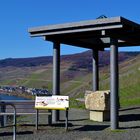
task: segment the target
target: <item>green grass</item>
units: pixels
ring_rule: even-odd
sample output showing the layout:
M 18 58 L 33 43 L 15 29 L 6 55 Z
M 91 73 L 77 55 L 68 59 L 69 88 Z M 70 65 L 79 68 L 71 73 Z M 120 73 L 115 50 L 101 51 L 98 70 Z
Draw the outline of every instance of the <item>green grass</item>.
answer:
M 114 133 L 119 133 L 126 132 L 126 130 L 123 130 L 118 129 L 114 130 L 109 130 Z
M 127 99 L 121 98 L 120 100 L 121 106 L 124 107 L 136 105 L 140 105 L 140 96 L 138 99 L 137 97 L 135 98 L 128 99 L 126 98 Z
M 78 108 L 85 109 L 85 105 L 84 104 L 80 102 L 75 100 L 75 98 L 70 98 L 70 108 Z
M 24 85 L 24 83 L 25 83 L 29 80 L 27 79 L 21 79 L 20 81 L 19 79 L 18 85 Z
M 139 72 L 138 67 L 140 67 L 140 63 L 138 60 L 138 62 L 131 64 L 133 65 L 127 65 L 129 66 L 125 67 L 125 71 L 124 73 L 124 68 L 122 68 L 122 76 L 120 76 L 120 100 L 121 106 L 127 106 L 140 105 L 140 70 Z
M 29 77 L 29 79 L 35 80 L 36 79 L 47 80 L 51 80 L 52 78 L 52 70 L 50 69 L 48 69 L 42 72 L 37 72 L 39 73 L 36 72 L 32 73 Z
M 23 85 L 31 88 L 43 88 L 43 86 L 47 87 L 49 90 L 52 89 L 52 83 L 48 81 L 38 80 L 30 80 L 26 81 Z
M 140 69 L 140 65 L 139 56 L 135 61 L 131 60 L 125 62 L 120 65 L 119 70 L 120 75 L 119 76 L 119 91 L 120 103 L 122 107 L 124 107 L 136 105 L 140 105 L 140 72 L 139 67 Z M 109 73 L 107 73 L 106 74 L 107 69 L 104 71 L 105 73 L 100 73 L 100 89 L 103 90 L 110 89 Z
M 81 75 L 79 76 L 77 76 L 73 79 L 76 81 L 78 81 L 82 83 L 83 82 L 88 82 L 91 77 L 92 79 L 92 73 L 88 73 L 90 72 L 86 73 L 81 73 Z
M 70 82 L 66 82 L 61 85 L 61 90 L 63 95 L 68 95 L 66 94 L 70 92 L 79 86 L 82 84 L 79 82 L 74 82 L 68 81 Z
M 10 80 L 5 80 L 0 82 L 1 85 L 15 85 L 16 84 L 18 80 L 14 79 L 8 79 Z

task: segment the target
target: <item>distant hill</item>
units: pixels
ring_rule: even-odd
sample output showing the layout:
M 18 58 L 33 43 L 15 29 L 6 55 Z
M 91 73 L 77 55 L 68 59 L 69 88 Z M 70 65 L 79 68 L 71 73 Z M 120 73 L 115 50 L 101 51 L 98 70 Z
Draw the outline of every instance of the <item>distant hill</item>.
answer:
M 52 64 L 52 56 L 45 56 L 43 57 L 24 58 L 9 58 L 1 60 L 0 61 L 0 67 L 14 66 L 15 67 L 29 67 L 42 66 L 50 64 Z M 90 51 L 86 51 L 86 52 L 70 55 L 65 55 L 61 56 L 61 62 L 69 62 L 74 64 L 70 67 L 74 69 L 82 68 L 91 69 L 92 67 L 92 52 Z M 104 66 L 108 65 L 110 62 L 110 52 L 108 51 L 104 51 L 99 53 L 99 65 L 103 67 Z M 140 53 L 138 52 L 120 52 L 119 55 L 119 60 L 120 62 L 125 60 L 131 57 L 134 57 L 138 55 Z
M 52 56 L 46 56 L 48 57 L 25 58 L 12 59 L 12 58 L 0 60 L 0 85 L 8 85 L 17 86 L 19 85 L 29 87 L 42 88 L 46 88 L 52 91 Z M 69 95 L 71 100 L 74 101 L 71 103 L 77 105 L 77 103 L 75 104 L 75 98 L 79 98 L 84 97 L 85 90 L 92 90 L 92 71 L 91 73 L 92 65 L 92 51 L 86 51 L 86 52 L 70 55 L 65 55 L 61 56 L 61 73 L 60 77 L 61 82 L 60 87 L 62 95 Z M 140 105 L 140 52 L 120 52 L 119 55 L 119 65 L 120 97 L 121 105 L 123 106 Z M 110 51 L 103 51 L 105 52 L 100 52 L 99 56 L 100 74 L 100 90 L 106 90 L 110 89 L 110 71 L 109 67 L 110 59 Z
M 40 57 L 26 58 L 9 58 L 1 60 L 0 61 L 0 67 L 14 66 L 15 67 L 29 67 L 42 65 L 46 65 L 50 63 L 52 63 L 52 57 L 48 56 L 46 57 Z

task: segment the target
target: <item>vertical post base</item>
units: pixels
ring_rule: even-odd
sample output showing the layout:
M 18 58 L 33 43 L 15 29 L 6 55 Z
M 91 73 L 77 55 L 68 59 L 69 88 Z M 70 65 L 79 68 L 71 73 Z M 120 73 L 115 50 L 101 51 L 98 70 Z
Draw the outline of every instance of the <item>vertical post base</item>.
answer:
M 38 130 L 38 126 L 39 118 L 38 119 L 39 115 L 39 110 L 37 108 L 36 113 L 36 130 Z
M 68 128 L 68 109 L 66 109 L 66 113 L 65 124 L 65 129 L 67 132 Z
M 52 110 L 52 121 L 53 123 L 57 123 L 59 120 L 59 112 L 60 114 L 59 110 Z
M 51 113 L 51 116 L 49 113 L 48 117 L 48 125 L 52 125 L 52 114 L 52 110 L 48 110 L 48 112 Z

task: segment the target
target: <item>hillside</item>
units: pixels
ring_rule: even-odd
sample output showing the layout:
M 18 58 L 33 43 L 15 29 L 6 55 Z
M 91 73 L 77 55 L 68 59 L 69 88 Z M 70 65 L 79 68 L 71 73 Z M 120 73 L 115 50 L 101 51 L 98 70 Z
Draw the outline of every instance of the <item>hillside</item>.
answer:
M 0 61 L 0 85 L 21 85 L 29 87 L 44 88 L 52 89 L 52 57 L 50 56 L 48 57 L 29 58 L 21 59 L 6 59 Z M 61 94 L 68 95 L 72 98 L 84 97 L 85 90 L 90 90 L 92 81 L 91 77 L 92 75 L 91 70 L 92 66 L 91 51 L 81 53 L 72 55 L 66 55 L 61 57 Z M 120 89 L 121 105 L 125 106 L 135 104 L 140 104 L 140 60 L 140 53 L 131 53 L 119 53 L 120 71 Z M 109 51 L 100 52 L 99 58 L 100 68 L 100 89 L 109 89 Z
M 1 60 L 0 61 L 0 68 L 11 66 L 14 67 L 32 67 L 41 66 L 45 66 L 49 64 L 52 64 L 52 56 L 45 56 L 41 57 L 25 58 L 9 58 Z M 61 58 L 61 62 L 68 62 L 73 63 L 73 67 L 80 68 L 90 69 L 92 65 L 91 66 L 92 58 L 92 52 L 90 51 L 86 51 L 86 52 L 70 55 L 62 55 Z M 104 51 L 99 53 L 99 58 L 100 66 L 107 66 L 105 65 L 109 64 L 109 60 L 110 56 L 109 51 Z M 120 62 L 126 60 L 128 58 L 137 56 L 140 53 L 138 52 L 120 52 L 119 55 L 119 60 Z

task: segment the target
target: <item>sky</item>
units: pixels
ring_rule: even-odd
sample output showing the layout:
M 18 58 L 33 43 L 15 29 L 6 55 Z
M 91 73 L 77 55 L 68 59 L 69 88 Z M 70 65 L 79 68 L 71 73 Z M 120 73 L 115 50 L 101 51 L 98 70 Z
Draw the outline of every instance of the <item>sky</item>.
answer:
M 85 20 L 90 20 L 95 19 L 101 15 L 105 15 L 108 17 L 122 16 L 138 23 L 140 23 L 140 0 L 0 0 L 0 59 L 11 58 L 24 58 L 29 57 L 48 56 L 52 55 L 53 51 L 52 50 L 52 43 L 45 41 L 41 38 L 31 38 L 27 30 L 32 27 L 54 24 L 70 22 Z M 68 54 L 79 53 L 87 50 L 82 48 L 77 47 L 73 47 L 65 45 L 61 45 L 61 55 Z M 119 51 L 140 51 L 140 47 L 133 47 L 129 48 L 123 48 Z

